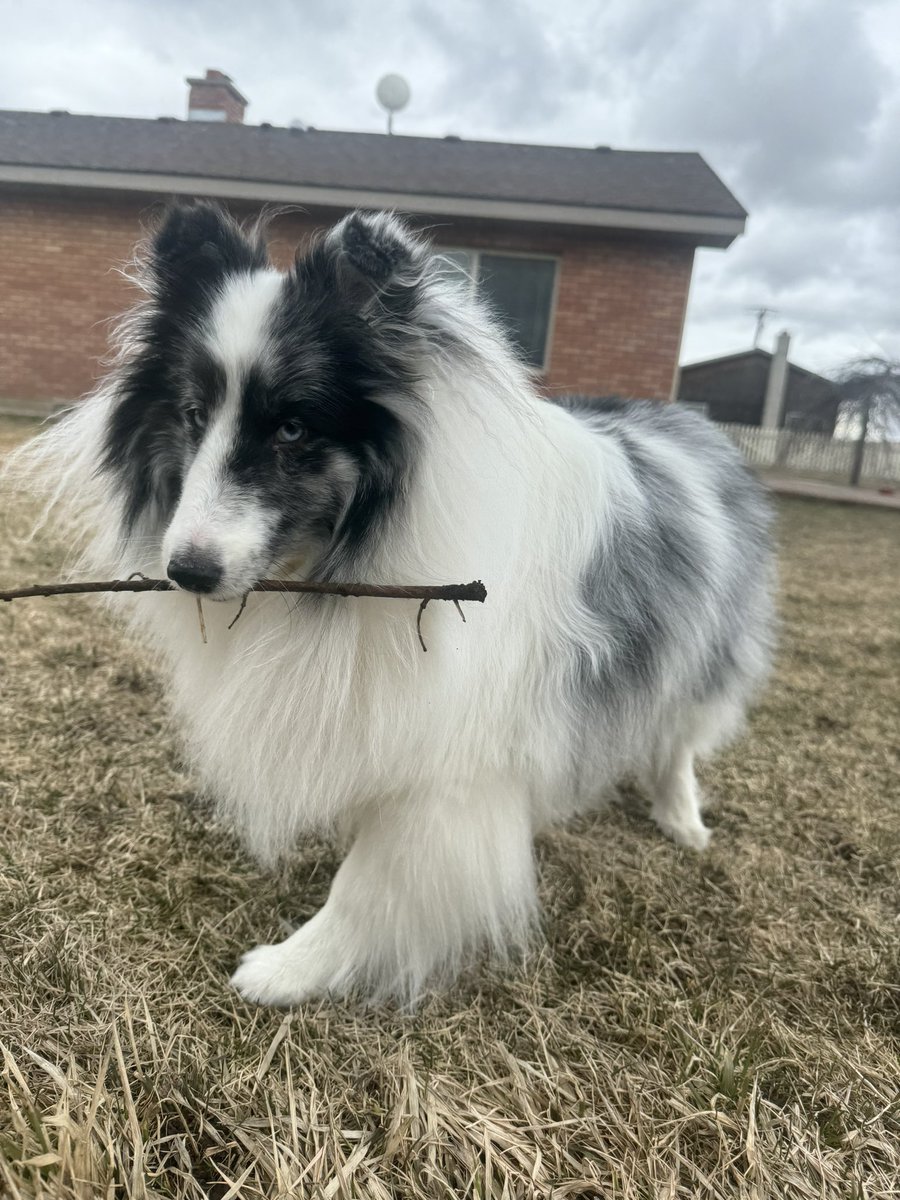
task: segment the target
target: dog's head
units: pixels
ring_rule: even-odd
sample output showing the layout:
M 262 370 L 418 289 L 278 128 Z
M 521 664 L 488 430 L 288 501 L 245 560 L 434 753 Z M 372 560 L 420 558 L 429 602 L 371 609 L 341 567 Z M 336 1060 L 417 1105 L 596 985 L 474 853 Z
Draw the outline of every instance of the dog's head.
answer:
M 417 313 L 430 251 L 391 215 L 352 213 L 306 251 L 286 274 L 271 268 L 261 236 L 249 235 L 216 206 L 199 204 L 171 209 L 151 242 L 144 281 L 150 300 L 132 324 L 106 435 L 104 463 L 123 495 L 125 532 L 150 530 L 161 539 L 164 569 L 182 587 L 220 600 L 240 595 L 262 576 L 303 563 L 323 578 L 347 568 L 387 519 L 406 487 L 412 459 L 415 422 L 403 418 L 415 406 L 415 386 L 422 357 Z

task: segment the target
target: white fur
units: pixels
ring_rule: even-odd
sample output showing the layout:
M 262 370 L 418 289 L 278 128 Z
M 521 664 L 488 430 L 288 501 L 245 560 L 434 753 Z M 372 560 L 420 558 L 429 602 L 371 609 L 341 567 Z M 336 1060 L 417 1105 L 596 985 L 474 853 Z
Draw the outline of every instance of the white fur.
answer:
M 233 984 L 248 998 L 280 1005 L 347 990 L 412 999 L 483 946 L 500 950 L 524 943 L 536 912 L 532 838 L 535 830 L 592 804 L 627 774 L 644 774 L 660 827 L 684 845 L 702 849 L 706 841 L 692 769 L 693 754 L 716 746 L 739 722 L 746 698 L 739 690 L 709 706 L 687 703 L 677 684 L 685 670 L 677 647 L 653 702 L 579 744 L 570 697 L 570 646 L 579 642 L 595 664 L 614 653 L 583 606 L 577 579 L 598 546 L 613 539 L 621 505 L 638 512 L 644 502 L 619 446 L 564 410 L 540 401 L 494 327 L 464 294 L 445 284 L 427 315 L 470 346 L 478 367 L 435 349 L 422 391 L 429 417 L 404 521 L 394 523 L 372 552 L 372 581 L 423 583 L 484 579 L 489 600 L 465 606 L 465 625 L 452 605 L 433 603 L 422 618 L 428 653 L 421 652 L 415 629 L 417 602 L 361 599 L 287 605 L 282 597 L 253 594 L 233 630 L 237 602 L 206 605 L 207 644 L 200 640 L 193 596 L 167 595 L 117 598 L 135 628 L 157 648 L 194 771 L 256 856 L 271 863 L 308 830 L 336 830 L 352 844 L 322 911 L 284 942 L 250 951 L 234 974 Z M 157 576 L 174 548 L 207 541 L 225 556 L 228 593 L 237 596 L 261 568 L 254 554 L 269 516 L 230 492 L 221 467 L 234 431 L 239 372 L 265 350 L 265 322 L 279 279 L 268 272 L 234 285 L 218 308 L 209 339 L 229 374 L 229 397 L 188 473 L 180 504 L 161 544 L 147 534 L 119 547 L 111 533 L 119 518 L 105 484 L 90 472 L 110 396 L 102 391 L 45 436 L 24 460 L 32 476 L 67 463 L 56 495 L 92 541 L 86 565 L 123 576 L 137 570 Z M 656 446 L 677 472 L 691 471 L 693 516 L 713 574 L 727 574 L 739 549 L 726 535 L 701 463 L 677 461 L 679 450 Z M 716 613 L 700 609 L 685 621 L 714 621 Z
M 162 571 L 173 556 L 199 551 L 211 554 L 224 568 L 223 580 L 212 598 L 217 599 L 243 595 L 266 565 L 261 553 L 268 528 L 278 519 L 232 485 L 227 472 L 227 458 L 235 440 L 240 412 L 241 389 L 250 368 L 266 362 L 266 326 L 283 285 L 283 276 L 275 270 L 242 274 L 229 281 L 212 308 L 207 342 L 215 360 L 223 368 L 226 384 L 225 397 L 187 473 L 181 498 L 162 544 Z

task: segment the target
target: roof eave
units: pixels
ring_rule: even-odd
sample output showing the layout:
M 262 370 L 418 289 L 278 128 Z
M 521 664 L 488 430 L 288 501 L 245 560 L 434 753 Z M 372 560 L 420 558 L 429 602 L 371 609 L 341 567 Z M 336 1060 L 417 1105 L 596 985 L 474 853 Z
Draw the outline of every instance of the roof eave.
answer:
M 158 173 L 108 171 L 77 168 L 0 164 L 0 183 L 174 195 L 207 196 L 225 199 L 297 204 L 339 208 L 394 208 L 422 214 L 563 225 L 585 228 L 604 228 L 681 237 L 703 246 L 726 248 L 745 228 L 744 217 L 560 204 L 320 186 Z
M 681 365 L 679 369 L 681 374 L 702 368 L 719 366 L 726 363 L 732 363 L 742 359 L 758 357 L 771 361 L 774 356 L 772 352 L 760 347 L 753 347 L 749 349 Z M 808 377 L 831 388 L 836 388 L 835 382 L 820 374 L 789 361 L 787 365 L 789 371 Z
M 747 349 L 692 362 L 683 364 L 680 369 L 686 371 L 735 361 L 742 358 L 761 357 L 770 360 L 773 356 L 772 352 L 760 347 L 752 347 Z

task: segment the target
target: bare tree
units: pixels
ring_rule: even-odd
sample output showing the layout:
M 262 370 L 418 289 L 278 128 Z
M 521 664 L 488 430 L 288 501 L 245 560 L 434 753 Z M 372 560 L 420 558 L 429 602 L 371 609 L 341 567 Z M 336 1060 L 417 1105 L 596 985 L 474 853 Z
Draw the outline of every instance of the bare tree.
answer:
M 859 486 L 867 441 L 896 440 L 900 435 L 900 360 L 876 356 L 870 356 L 854 360 L 846 365 L 837 376 L 836 382 L 842 402 L 841 411 L 845 418 L 855 419 L 858 431 L 850 481 L 853 486 Z

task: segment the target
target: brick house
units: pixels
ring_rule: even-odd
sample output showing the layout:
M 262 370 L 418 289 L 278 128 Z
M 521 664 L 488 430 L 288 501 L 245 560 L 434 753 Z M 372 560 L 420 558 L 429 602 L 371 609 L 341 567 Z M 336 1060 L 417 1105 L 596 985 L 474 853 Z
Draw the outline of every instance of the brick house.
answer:
M 746 212 L 698 154 L 569 148 L 343 132 L 243 124 L 246 100 L 226 75 L 210 71 L 191 81 L 188 120 L 115 118 L 54 113 L 0 111 L 0 403 L 9 408 L 44 410 L 84 394 L 102 371 L 111 319 L 129 305 L 132 287 L 116 268 L 127 262 L 146 222 L 161 203 L 174 197 L 215 197 L 243 218 L 268 205 L 292 207 L 273 221 L 273 255 L 286 264 L 299 242 L 352 207 L 395 208 L 430 230 L 450 269 L 463 269 L 490 295 L 548 393 L 573 392 L 671 398 L 695 247 L 726 247 L 743 231 Z

